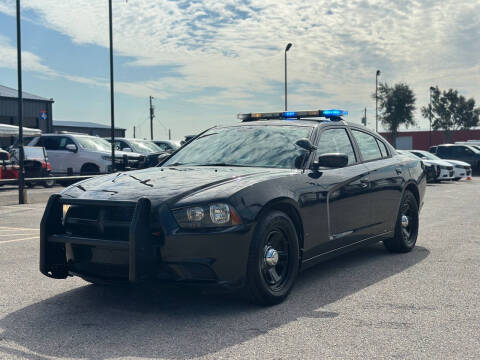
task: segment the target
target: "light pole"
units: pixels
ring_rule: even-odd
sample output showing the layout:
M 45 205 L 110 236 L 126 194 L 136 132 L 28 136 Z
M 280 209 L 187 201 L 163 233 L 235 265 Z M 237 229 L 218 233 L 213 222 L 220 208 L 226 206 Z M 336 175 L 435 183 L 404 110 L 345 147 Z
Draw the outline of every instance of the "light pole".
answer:
M 432 146 L 432 108 L 432 92 L 436 90 L 435 89 L 432 85 L 429 89 L 430 103 L 429 122 L 429 146 Z
M 376 106 L 376 132 L 378 132 L 378 77 L 379 77 L 381 73 L 380 70 L 377 70 L 376 73 L 376 90 L 375 94 Z
M 24 158 L 23 135 L 23 106 L 22 79 L 21 36 L 21 31 L 20 0 L 16 0 L 16 5 L 17 39 L 17 64 L 18 86 L 18 109 L 19 139 L 19 143 L 18 147 L 19 151 L 19 166 L 20 166 L 18 187 L 19 193 L 19 204 L 25 204 L 25 197 L 24 187 L 25 183 L 24 178 L 25 173 L 24 170 Z
M 284 61 L 285 79 L 285 111 L 287 111 L 287 53 L 292 46 L 292 43 L 288 43 L 285 49 L 284 56 Z
M 111 119 L 111 163 L 112 161 L 111 167 L 111 171 L 115 173 L 115 136 L 114 113 L 114 81 L 113 58 L 113 51 L 112 18 L 112 0 L 109 0 L 109 34 L 110 56 L 110 85 Z

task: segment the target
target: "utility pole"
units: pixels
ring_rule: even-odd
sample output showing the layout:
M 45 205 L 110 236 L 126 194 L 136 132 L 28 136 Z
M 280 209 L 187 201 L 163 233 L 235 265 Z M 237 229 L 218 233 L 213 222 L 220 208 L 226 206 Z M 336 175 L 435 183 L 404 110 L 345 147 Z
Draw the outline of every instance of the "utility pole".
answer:
M 137 127 L 133 126 L 133 137 L 136 138 L 136 128 Z
M 291 47 L 292 45 L 292 43 L 288 43 L 285 49 L 284 56 L 284 69 L 285 75 L 284 84 L 285 90 L 284 88 L 285 111 L 287 111 L 287 53 Z
M 168 129 L 169 139 L 170 141 L 171 139 L 171 129 Z
M 362 123 L 365 127 L 367 124 L 367 117 L 366 112 L 367 114 L 367 109 L 365 106 L 364 113 L 364 117 L 362 119 Z
M 114 110 L 114 81 L 113 58 L 113 47 L 112 14 L 112 0 L 109 0 L 109 34 L 110 56 L 110 88 L 111 122 L 111 172 L 114 173 L 115 171 L 115 133 Z
M 376 73 L 376 89 L 375 93 L 376 107 L 376 132 L 378 132 L 378 75 L 379 77 L 381 73 L 380 70 L 377 70 Z
M 151 96 L 149 97 L 150 103 L 150 124 L 151 136 L 151 140 L 153 140 L 153 120 L 155 116 L 154 113 L 154 109 L 152 103 L 152 101 L 153 97 Z
M 23 110 L 22 75 L 21 48 L 21 27 L 20 4 L 20 0 L 16 0 L 16 10 L 17 32 L 17 64 L 18 86 L 18 112 L 19 134 L 19 162 L 20 168 L 18 188 L 19 192 L 19 204 L 25 204 L 25 191 L 24 187 L 25 183 L 24 178 L 25 180 L 24 163 L 23 131 Z

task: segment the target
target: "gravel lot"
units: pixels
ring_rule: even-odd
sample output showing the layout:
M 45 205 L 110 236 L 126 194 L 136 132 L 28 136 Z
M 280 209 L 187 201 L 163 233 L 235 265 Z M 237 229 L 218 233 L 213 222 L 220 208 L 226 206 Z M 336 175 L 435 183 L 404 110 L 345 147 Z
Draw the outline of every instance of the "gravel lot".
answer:
M 219 359 L 301 359 L 342 358 L 479 359 L 480 349 L 480 177 L 470 181 L 429 185 L 421 216 L 420 233 L 416 249 L 409 254 L 395 255 L 387 253 L 380 243 L 319 265 L 301 275 L 291 295 L 285 303 L 271 308 L 262 308 L 246 304 L 234 295 L 203 290 L 168 287 L 109 288 L 91 285 L 79 279 L 50 280 L 38 272 L 38 230 L 44 204 L 0 206 L 0 359 L 100 359 L 153 358 L 176 359 L 192 358 Z

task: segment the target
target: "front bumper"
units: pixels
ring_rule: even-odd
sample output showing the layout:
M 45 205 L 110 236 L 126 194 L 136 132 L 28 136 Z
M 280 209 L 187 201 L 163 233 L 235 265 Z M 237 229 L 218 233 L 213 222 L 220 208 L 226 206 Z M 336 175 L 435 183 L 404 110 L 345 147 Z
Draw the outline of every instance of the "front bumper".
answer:
M 437 179 L 438 180 L 452 180 L 454 177 L 454 170 L 445 169 L 441 169 L 440 173 Z
M 44 275 L 54 278 L 65 278 L 74 274 L 90 281 L 113 282 L 136 282 L 153 279 L 167 281 L 214 283 L 231 287 L 238 287 L 242 285 L 245 278 L 249 247 L 253 226 L 242 226 L 214 232 L 188 233 L 172 226 L 172 216 L 166 213 L 166 206 L 160 213 L 166 224 L 162 227 L 155 223 L 150 199 L 142 198 L 135 202 L 73 199 L 66 199 L 58 195 L 51 195 L 41 222 L 40 247 L 40 270 Z M 133 216 L 130 223 L 106 220 L 98 227 L 116 226 L 129 234 L 117 238 L 110 236 L 80 236 L 70 233 L 62 220 L 62 209 L 64 204 L 76 206 L 93 206 L 133 208 Z M 97 225 L 81 224 L 79 219 L 73 219 L 81 226 Z M 92 223 L 95 220 L 83 220 Z
M 456 179 L 463 178 L 469 176 L 473 175 L 472 174 L 471 168 L 459 167 L 455 166 L 454 169 L 454 178 Z

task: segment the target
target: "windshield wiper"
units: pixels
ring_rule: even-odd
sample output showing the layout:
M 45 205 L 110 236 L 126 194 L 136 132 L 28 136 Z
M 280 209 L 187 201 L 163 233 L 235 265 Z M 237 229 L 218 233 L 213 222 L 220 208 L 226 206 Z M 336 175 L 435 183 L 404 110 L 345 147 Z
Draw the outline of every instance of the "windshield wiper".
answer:
M 175 166 L 184 165 L 184 164 L 180 162 L 176 162 L 176 163 L 165 165 L 166 167 Z
M 191 166 L 216 166 L 233 167 L 248 167 L 249 165 L 232 164 L 224 163 L 209 163 L 205 164 L 195 164 Z

